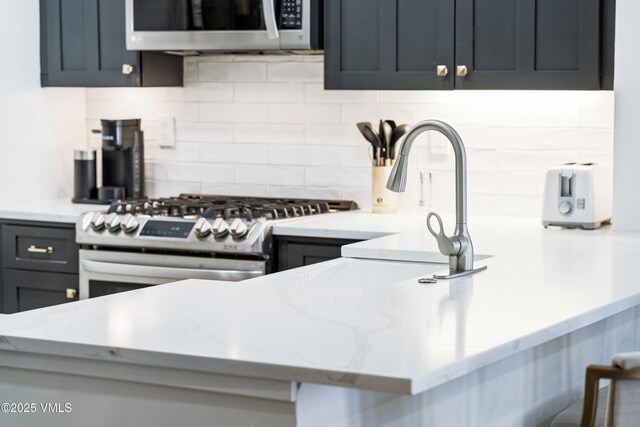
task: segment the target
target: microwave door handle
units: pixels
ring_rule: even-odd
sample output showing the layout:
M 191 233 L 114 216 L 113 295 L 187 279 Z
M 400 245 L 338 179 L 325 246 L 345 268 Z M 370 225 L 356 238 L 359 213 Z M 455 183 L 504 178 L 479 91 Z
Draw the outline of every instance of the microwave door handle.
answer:
M 260 270 L 219 270 L 163 267 L 102 262 L 87 260 L 81 260 L 81 267 L 85 272 L 108 274 L 120 276 L 145 277 L 152 277 L 164 279 L 173 279 L 177 280 L 194 279 L 200 279 L 230 281 L 238 281 L 258 277 L 264 275 L 264 272 Z
M 276 0 L 262 0 L 262 7 L 265 24 L 267 32 L 269 39 L 279 39 L 279 34 L 276 21 L 274 2 Z

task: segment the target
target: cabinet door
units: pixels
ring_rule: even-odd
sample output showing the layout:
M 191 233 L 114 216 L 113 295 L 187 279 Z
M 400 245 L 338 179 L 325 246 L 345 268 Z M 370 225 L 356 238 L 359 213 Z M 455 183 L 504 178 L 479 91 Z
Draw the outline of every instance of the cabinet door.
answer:
M 78 275 L 57 273 L 15 270 L 4 268 L 3 273 L 3 300 L 5 313 L 12 313 L 50 306 L 77 300 L 77 295 L 79 280 Z
M 467 76 L 456 76 L 455 89 L 598 89 L 600 84 L 599 68 L 600 54 L 600 0 L 456 0 L 456 66 L 467 66 Z
M 125 45 L 125 23 L 124 0 L 40 0 L 40 41 L 42 77 L 42 86 L 139 86 L 138 53 L 127 51 Z M 133 72 L 127 75 L 122 73 L 124 64 L 131 65 Z
M 330 89 L 452 89 L 454 80 L 452 72 L 454 45 L 454 0 L 326 0 L 325 8 L 325 88 Z M 448 75 L 437 76 L 437 65 L 448 66 Z
M 289 237 L 276 238 L 276 264 L 277 272 L 300 267 L 334 259 L 341 257 L 341 247 L 345 245 L 357 242 L 358 240 L 337 239 L 323 238 Z

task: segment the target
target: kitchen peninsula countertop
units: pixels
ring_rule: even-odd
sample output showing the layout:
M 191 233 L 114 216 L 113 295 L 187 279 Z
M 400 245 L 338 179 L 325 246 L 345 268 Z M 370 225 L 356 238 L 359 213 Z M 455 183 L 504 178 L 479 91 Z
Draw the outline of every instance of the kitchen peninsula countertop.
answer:
M 6 205 L 0 206 L 0 220 L 6 219 L 13 220 L 70 223 L 75 223 L 78 218 L 85 212 L 106 210 L 109 205 L 79 204 L 75 204 L 68 199 L 57 199 L 24 203 L 12 205 Z
M 608 227 L 594 231 L 543 229 L 538 219 L 472 218 L 468 222 L 476 253 L 493 256 L 484 260 L 489 270 L 468 277 L 421 286 L 416 279 L 447 268 L 423 227 L 404 234 L 376 238 L 344 248 L 347 257 L 238 283 L 190 280 L 6 316 L 0 321 L 0 350 L 33 353 L 217 373 L 275 380 L 324 384 L 406 394 L 416 394 L 553 339 L 640 305 L 640 287 L 637 283 L 637 264 L 640 257 L 640 235 L 612 233 Z M 349 237 L 331 232 L 336 216 L 326 216 L 328 224 L 315 223 L 316 230 L 329 237 Z M 436 263 L 387 261 L 396 258 L 420 259 L 420 253 L 431 253 L 428 258 Z M 419 214 L 411 218 L 394 217 L 388 231 L 397 223 L 423 222 Z M 359 225 L 362 213 L 349 213 Z M 453 228 L 450 217 L 442 220 Z M 360 229 L 358 233 L 375 231 Z

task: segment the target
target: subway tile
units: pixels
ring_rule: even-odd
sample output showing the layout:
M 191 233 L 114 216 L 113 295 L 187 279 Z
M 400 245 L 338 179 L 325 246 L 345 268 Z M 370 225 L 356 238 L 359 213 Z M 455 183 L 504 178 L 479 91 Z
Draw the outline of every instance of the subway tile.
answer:
M 368 144 L 357 128 L 355 124 L 345 125 L 334 125 L 308 124 L 305 127 L 305 143 L 313 145 L 337 145 L 341 146 L 348 145 L 357 145 Z
M 286 53 L 282 53 L 277 51 L 275 52 L 270 52 L 267 54 L 251 54 L 233 55 L 233 62 L 249 62 L 260 63 L 283 62 L 303 62 L 304 58 L 301 56 L 297 56 Z
M 368 104 L 366 105 L 343 105 L 341 119 L 343 124 L 355 124 L 359 122 L 371 122 L 376 128 L 380 120 L 393 120 L 398 124 L 415 124 L 416 120 L 416 105 Z
M 235 124 L 235 141 L 241 143 L 256 143 L 279 144 L 299 144 L 304 142 L 304 126 L 300 124 Z
M 191 62 L 185 59 L 184 64 L 184 81 L 188 83 L 191 82 L 196 82 L 198 79 L 198 63 L 196 62 Z
M 276 186 L 274 185 L 269 187 L 269 196 L 272 197 L 295 198 L 318 199 L 332 199 L 336 200 L 341 199 L 341 191 L 338 189 L 320 188 L 296 186 Z
M 592 163 L 600 163 L 613 164 L 613 152 L 597 152 L 580 152 L 578 157 L 580 162 L 585 163 L 591 162 Z
M 202 103 L 200 106 L 200 121 L 207 122 L 253 123 L 258 123 L 267 122 L 268 118 L 268 110 L 266 104 L 227 103 L 226 103 Z
M 206 163 L 239 164 L 264 164 L 268 163 L 268 145 L 252 144 L 218 143 L 203 143 L 201 146 L 201 152 L 200 161 Z
M 305 167 L 305 184 L 310 186 L 323 187 L 354 188 L 371 188 L 371 172 L 370 168 L 359 168 Z
M 87 100 L 86 105 L 86 114 L 88 119 L 119 119 L 125 117 L 130 117 L 134 116 L 134 107 L 132 103 L 123 102 L 111 100 Z
M 303 145 L 273 145 L 269 147 L 269 164 L 324 166 L 335 166 L 341 164 L 341 153 L 338 147 L 307 146 Z
M 308 103 L 327 103 L 350 104 L 376 104 L 378 99 L 377 91 L 351 90 L 324 90 L 324 83 L 306 83 L 304 86 L 304 100 Z
M 166 100 L 171 101 L 207 102 L 233 102 L 234 87 L 232 83 L 197 83 L 195 84 L 188 84 L 181 88 L 165 88 L 165 96 Z
M 271 63 L 267 64 L 268 68 L 268 80 L 275 82 L 324 82 L 324 67 L 322 63 L 308 62 L 283 62 L 281 63 Z
M 151 172 L 153 180 L 184 182 L 219 183 L 232 183 L 234 176 L 234 165 L 228 165 L 197 163 L 181 162 L 153 162 L 147 169 L 147 178 Z
M 214 123 L 192 122 L 178 121 L 175 127 L 177 141 L 208 142 L 233 142 L 233 125 L 226 123 Z
M 269 121 L 273 123 L 295 123 L 304 124 L 311 123 L 315 124 L 322 123 L 337 123 L 340 119 L 340 105 L 308 104 L 269 104 Z
M 544 105 L 526 104 L 508 104 L 496 106 L 494 112 L 496 125 L 508 127 L 576 127 L 580 126 L 580 107 L 577 105 L 561 105 L 548 103 Z
M 165 88 L 161 87 L 152 87 L 148 88 L 103 88 L 103 99 L 109 100 L 126 101 L 147 101 L 152 100 L 157 101 L 161 101 L 165 99 Z
M 269 187 L 265 185 L 247 184 L 236 184 L 202 183 L 201 188 L 202 194 L 215 195 L 240 196 L 247 196 L 266 195 L 269 191 Z
M 496 150 L 496 167 L 498 171 L 517 172 L 544 172 L 550 168 L 559 164 L 575 161 L 580 161 L 579 156 L 577 152 L 564 151 L 554 152 L 524 151 L 518 151 Z
M 173 197 L 181 193 L 193 193 L 197 194 L 201 192 L 201 184 L 194 182 L 185 182 L 163 181 L 145 181 L 147 192 L 150 197 Z
M 198 64 L 198 77 L 199 81 L 234 82 L 251 82 L 266 81 L 267 73 L 267 68 L 265 63 L 237 63 L 215 62 L 202 62 Z
M 462 104 L 452 105 L 426 104 L 424 105 L 418 105 L 417 110 L 418 121 L 426 119 L 434 119 L 443 121 L 455 128 L 470 126 L 494 127 L 497 121 L 496 114 L 493 107 L 485 105 L 472 105 Z
M 304 89 L 302 83 L 235 83 L 235 102 L 256 102 L 279 103 L 295 103 L 302 102 L 304 97 Z
M 149 160 L 164 161 L 174 161 L 178 162 L 189 161 L 198 161 L 200 157 L 200 149 L 199 144 L 188 142 L 177 142 L 174 148 L 162 148 L 155 144 L 145 144 L 145 159 Z
M 103 99 L 103 89 L 101 88 L 86 88 L 86 100 L 99 100 Z
M 372 156 L 372 150 L 369 144 L 361 144 L 358 146 L 342 147 L 342 165 L 349 167 L 366 167 L 371 166 L 373 161 Z
M 607 105 L 601 106 L 583 106 L 581 113 L 581 127 L 598 128 L 613 128 L 614 120 L 614 105 Z
M 198 120 L 199 105 L 195 103 L 163 101 L 155 101 L 149 100 L 141 101 L 133 101 L 135 115 L 144 119 L 156 119 L 160 117 L 173 117 L 177 120 L 184 120 L 193 121 Z
M 304 175 L 304 167 L 286 166 L 256 165 L 244 165 L 240 164 L 235 166 L 235 183 L 242 184 L 260 184 L 283 185 L 295 186 L 296 185 L 303 185 Z
M 533 217 L 540 218 L 542 210 L 543 202 L 542 196 L 514 195 L 503 195 L 499 194 L 495 196 L 499 214 L 506 216 L 527 217 Z

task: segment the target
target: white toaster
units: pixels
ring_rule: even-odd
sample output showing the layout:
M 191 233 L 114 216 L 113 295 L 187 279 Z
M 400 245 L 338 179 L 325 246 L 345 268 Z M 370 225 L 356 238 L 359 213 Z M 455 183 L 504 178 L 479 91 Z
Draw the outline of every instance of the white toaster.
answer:
M 606 223 L 610 222 L 612 215 L 612 199 L 613 173 L 611 165 L 596 163 L 567 163 L 550 169 L 546 175 L 542 221 L 543 225 L 547 227 L 551 225 L 572 228 L 595 229 Z

